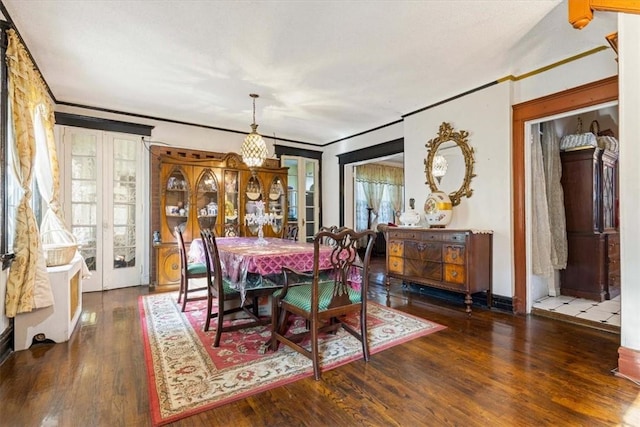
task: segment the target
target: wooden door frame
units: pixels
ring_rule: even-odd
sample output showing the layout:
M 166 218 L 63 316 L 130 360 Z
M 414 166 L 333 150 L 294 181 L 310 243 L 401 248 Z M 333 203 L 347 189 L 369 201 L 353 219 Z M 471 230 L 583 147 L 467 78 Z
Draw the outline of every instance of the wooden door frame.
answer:
M 526 242 L 525 157 L 525 124 L 529 121 L 605 103 L 618 100 L 618 76 L 608 78 L 522 103 L 513 105 L 512 126 L 512 163 L 513 185 L 512 203 L 513 209 L 513 245 L 514 281 L 513 312 L 519 314 L 526 314 L 527 300 Z

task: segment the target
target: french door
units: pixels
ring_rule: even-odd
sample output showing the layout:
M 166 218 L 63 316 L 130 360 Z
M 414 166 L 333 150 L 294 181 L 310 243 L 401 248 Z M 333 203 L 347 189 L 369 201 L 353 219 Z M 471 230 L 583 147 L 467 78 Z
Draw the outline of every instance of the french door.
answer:
M 143 241 L 141 221 L 143 217 L 142 191 L 143 147 L 139 136 L 63 126 L 62 148 L 64 163 L 63 196 L 65 217 L 80 247 L 81 252 L 92 275 L 83 280 L 83 292 L 98 291 L 140 285 L 142 276 Z
M 313 236 L 318 232 L 319 226 L 320 201 L 319 184 L 319 160 L 295 156 L 281 155 L 281 166 L 288 167 L 288 223 L 297 223 L 299 227 L 299 240 L 310 242 L 313 240 Z

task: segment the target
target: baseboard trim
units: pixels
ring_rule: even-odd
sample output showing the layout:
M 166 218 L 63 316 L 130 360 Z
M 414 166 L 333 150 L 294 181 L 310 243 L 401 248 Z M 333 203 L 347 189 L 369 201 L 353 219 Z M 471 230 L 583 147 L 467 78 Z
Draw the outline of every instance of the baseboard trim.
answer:
M 617 375 L 624 377 L 640 384 L 640 351 L 620 346 L 618 352 L 619 354 Z
M 444 300 L 464 306 L 465 295 L 460 293 L 408 282 L 404 282 L 403 285 L 406 285 L 408 290 L 421 294 Z M 513 312 L 513 303 L 512 298 L 493 294 L 492 297 L 492 305 L 490 308 L 509 312 Z M 473 306 L 483 307 L 487 308 L 487 296 L 485 292 L 472 294 Z

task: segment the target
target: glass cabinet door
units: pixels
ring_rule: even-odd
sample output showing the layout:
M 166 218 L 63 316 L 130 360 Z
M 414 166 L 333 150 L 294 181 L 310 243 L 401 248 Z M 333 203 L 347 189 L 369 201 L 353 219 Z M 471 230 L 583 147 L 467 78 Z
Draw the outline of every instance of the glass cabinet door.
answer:
M 225 194 L 224 201 L 224 225 L 223 236 L 228 237 L 240 236 L 240 231 L 238 213 L 238 171 L 225 170 L 224 175 Z
M 247 182 L 245 193 L 247 201 L 245 207 L 245 215 L 254 215 L 258 213 L 258 206 L 264 202 L 262 194 L 262 187 L 259 179 L 255 176 L 251 176 Z M 247 221 L 246 228 L 248 234 L 255 235 L 258 233 L 258 225 L 256 221 Z M 264 213 L 266 213 L 267 206 L 263 206 Z
M 269 213 L 273 214 L 273 221 L 271 225 L 272 230 L 276 235 L 280 235 L 283 227 L 283 220 L 284 214 L 283 210 L 286 205 L 286 195 L 280 177 L 275 176 L 271 182 L 268 195 L 268 209 Z
M 190 232 L 187 228 L 188 216 L 190 206 L 189 205 L 189 183 L 184 173 L 179 167 L 172 170 L 167 179 L 165 186 L 165 217 L 169 231 L 173 233 L 174 227 L 178 226 L 184 235 L 185 240 L 190 241 L 191 239 Z
M 200 230 L 208 229 L 217 233 L 216 226 L 218 215 L 218 184 L 215 175 L 211 169 L 205 169 L 200 176 L 196 188 L 196 195 L 197 223 L 199 228 L 196 232 L 194 237 L 198 237 Z

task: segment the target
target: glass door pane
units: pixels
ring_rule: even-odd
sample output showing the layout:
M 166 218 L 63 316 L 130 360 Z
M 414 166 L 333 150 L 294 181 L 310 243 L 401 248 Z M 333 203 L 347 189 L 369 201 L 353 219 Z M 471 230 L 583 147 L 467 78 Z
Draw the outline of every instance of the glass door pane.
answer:
M 95 272 L 101 269 L 100 259 L 101 255 L 97 242 L 99 238 L 98 220 L 98 214 L 101 210 L 98 205 L 99 200 L 98 171 L 99 166 L 97 156 L 97 135 L 74 133 L 71 139 L 71 229 L 80 247 L 80 251 L 90 271 Z
M 316 191 L 317 185 L 317 160 L 304 159 L 304 174 L 305 196 L 305 213 L 306 225 L 305 223 L 307 241 L 310 241 L 317 232 L 319 228 L 319 222 L 318 195 Z
M 319 211 L 320 195 L 318 191 L 319 186 L 318 182 L 319 160 L 293 156 L 289 156 L 283 155 L 281 161 L 283 167 L 288 167 L 288 223 L 298 223 L 300 232 L 298 237 L 302 241 L 312 241 L 319 228 Z
M 209 229 L 216 233 L 215 227 L 217 222 L 218 214 L 218 185 L 216 177 L 211 169 L 205 169 L 198 180 L 196 192 L 196 205 L 199 230 L 195 232 L 194 238 L 198 238 L 200 230 Z
M 136 197 L 137 153 L 138 145 L 135 140 L 114 139 L 113 184 L 113 198 L 112 202 L 113 210 L 113 263 L 114 268 L 134 267 L 136 263 Z
M 226 170 L 224 173 L 225 199 L 224 214 L 224 225 L 223 236 L 228 237 L 235 237 L 240 235 L 238 212 L 238 172 Z

